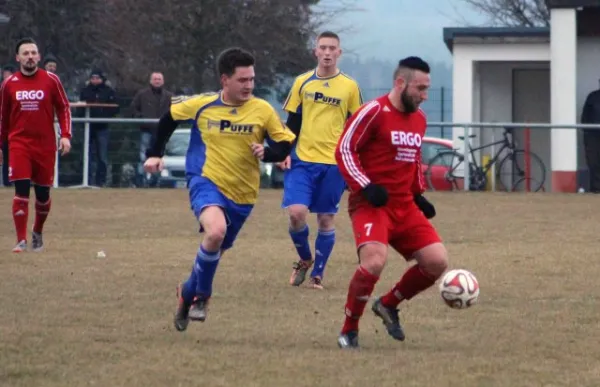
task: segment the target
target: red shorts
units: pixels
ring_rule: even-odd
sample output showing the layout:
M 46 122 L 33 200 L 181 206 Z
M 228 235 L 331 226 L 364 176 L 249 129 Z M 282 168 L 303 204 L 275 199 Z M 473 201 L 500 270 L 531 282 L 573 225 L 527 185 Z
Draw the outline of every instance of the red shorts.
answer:
M 414 203 L 411 202 L 401 208 L 392 208 L 384 207 L 376 208 L 368 206 L 357 208 L 351 215 L 355 240 L 357 248 L 368 243 L 379 243 L 391 246 L 408 260 L 412 259 L 414 253 L 429 245 L 441 242 L 441 239 L 433 226 Z
M 19 148 L 9 148 L 9 181 L 26 180 L 30 180 L 33 184 L 41 186 L 52 186 L 54 181 L 54 171 L 56 155 L 56 151 L 43 151 L 35 150 L 31 148 L 27 151 L 19 147 Z

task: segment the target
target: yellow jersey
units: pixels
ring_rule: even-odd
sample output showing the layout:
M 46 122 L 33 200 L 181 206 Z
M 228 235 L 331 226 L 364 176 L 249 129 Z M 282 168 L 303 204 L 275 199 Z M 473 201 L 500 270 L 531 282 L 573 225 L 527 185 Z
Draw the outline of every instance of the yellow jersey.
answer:
M 257 198 L 260 180 L 259 160 L 252 154 L 251 143 L 263 144 L 266 134 L 276 142 L 286 141 L 293 142 L 296 136 L 286 127 L 272 106 L 265 100 L 255 97 L 241 105 L 229 105 L 224 102 L 221 93 L 207 93 L 189 97 L 173 97 L 170 109 L 174 121 L 192 121 L 191 137 L 186 159 L 186 174 L 199 174 L 211 180 L 227 198 L 238 204 L 254 204 Z
M 297 77 L 284 104 L 284 110 L 293 113 L 300 113 L 302 117 L 302 123 L 299 136 L 295 145 L 294 156 L 303 161 L 336 165 L 335 150 L 346 121 L 363 103 L 360 89 L 357 82 L 353 79 L 341 72 L 331 77 L 324 78 L 318 77 L 316 69 Z

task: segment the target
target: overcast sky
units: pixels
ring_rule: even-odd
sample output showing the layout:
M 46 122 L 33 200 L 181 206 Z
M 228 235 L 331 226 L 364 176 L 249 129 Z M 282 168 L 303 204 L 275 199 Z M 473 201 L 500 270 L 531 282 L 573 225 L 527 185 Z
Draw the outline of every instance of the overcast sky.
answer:
M 451 56 L 443 41 L 443 27 L 461 27 L 471 25 L 485 25 L 485 18 L 474 12 L 460 0 L 363 0 L 355 2 L 360 5 L 362 11 L 349 13 L 336 17 L 329 27 L 334 30 L 338 29 L 345 30 L 341 27 L 353 26 L 351 30 L 341 33 L 343 47 L 348 55 L 358 55 L 362 58 L 390 59 L 395 60 L 400 56 L 418 55 L 430 60 L 450 62 Z M 323 5 L 327 6 L 337 1 L 334 0 L 322 0 Z

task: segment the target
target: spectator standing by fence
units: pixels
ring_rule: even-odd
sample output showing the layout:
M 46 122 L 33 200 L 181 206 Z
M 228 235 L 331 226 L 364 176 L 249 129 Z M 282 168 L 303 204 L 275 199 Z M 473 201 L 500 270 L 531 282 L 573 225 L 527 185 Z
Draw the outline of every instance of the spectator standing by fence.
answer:
M 45 70 L 54 74 L 57 74 L 57 59 L 51 54 L 47 54 L 43 62 L 43 65 Z
M 164 89 L 164 77 L 162 73 L 156 71 L 151 73 L 149 85 L 136 93 L 131 105 L 133 117 L 148 119 L 159 118 L 163 115 L 168 112 L 171 103 L 172 93 Z M 143 187 L 148 185 L 153 186 L 156 182 L 155 175 L 144 174 L 143 164 L 146 159 L 146 150 L 150 148 L 152 139 L 157 127 L 157 124 L 140 124 L 140 149 L 137 181 L 137 185 Z
M 5 65 L 2 70 L 2 79 L 3 81 L 7 79 L 9 77 L 16 71 L 16 67 L 12 65 Z
M 95 185 L 101 187 L 106 186 L 108 162 L 109 132 L 108 123 L 90 123 L 90 151 L 89 160 L 90 164 L 89 173 L 89 182 L 94 181 Z M 101 70 L 96 69 L 91 72 L 89 80 L 80 92 L 80 101 L 88 103 L 97 103 L 116 104 L 116 94 L 114 89 L 108 85 L 105 76 Z M 91 107 L 90 112 L 90 118 L 113 118 L 118 112 L 119 108 L 107 107 Z M 92 172 L 91 163 L 94 159 L 96 163 L 96 168 L 95 179 L 92 180 Z M 95 154 L 95 159 L 91 156 Z
M 583 134 L 584 151 L 589 172 L 589 191 L 593 193 L 600 193 L 600 131 L 592 129 L 584 129 Z M 600 87 L 596 90 L 590 92 L 586 98 L 581 116 L 581 124 L 600 124 Z

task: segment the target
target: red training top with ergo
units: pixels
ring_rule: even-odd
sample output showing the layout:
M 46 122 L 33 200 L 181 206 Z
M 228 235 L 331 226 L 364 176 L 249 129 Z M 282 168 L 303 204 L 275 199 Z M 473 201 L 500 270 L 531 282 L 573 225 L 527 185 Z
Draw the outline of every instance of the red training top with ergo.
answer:
M 40 151 L 56 151 L 57 144 L 54 123 L 55 111 L 58 118 L 61 130 L 61 138 L 71 138 L 71 116 L 69 102 L 61 82 L 57 76 L 42 69 L 38 69 L 33 75 L 27 76 L 18 71 L 4 81 L 0 93 L 0 147 L 8 140 L 11 149 L 18 148 L 28 149 L 33 148 Z
M 413 113 L 400 112 L 391 103 L 387 94 L 362 106 L 347 122 L 336 149 L 336 158 L 339 169 L 350 188 L 349 211 L 369 203 L 362 196 L 360 191 L 370 183 L 379 184 L 387 189 L 389 197 L 388 206 L 401 206 L 413 201 L 413 195 L 422 193 L 424 189 L 423 177 L 421 171 L 421 145 L 426 129 L 426 116 L 420 109 Z

